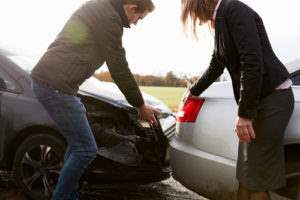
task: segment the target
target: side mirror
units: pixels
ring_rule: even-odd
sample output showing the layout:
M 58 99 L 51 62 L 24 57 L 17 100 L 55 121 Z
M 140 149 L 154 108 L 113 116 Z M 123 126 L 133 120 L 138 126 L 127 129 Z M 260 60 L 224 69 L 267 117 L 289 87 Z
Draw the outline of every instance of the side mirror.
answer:
M 7 89 L 7 86 L 3 78 L 1 76 L 0 79 L 0 89 L 5 90 Z

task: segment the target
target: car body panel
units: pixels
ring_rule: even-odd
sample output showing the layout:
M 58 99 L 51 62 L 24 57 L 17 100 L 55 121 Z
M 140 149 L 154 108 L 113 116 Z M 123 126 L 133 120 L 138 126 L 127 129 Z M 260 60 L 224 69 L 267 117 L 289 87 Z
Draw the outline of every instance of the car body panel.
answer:
M 121 107 L 132 108 L 132 107 L 128 102 L 124 96 L 116 85 L 110 82 L 106 82 L 100 81 L 94 77 L 92 77 L 88 79 L 80 86 L 80 90 L 79 93 L 88 94 L 103 101 L 114 105 L 118 107 Z M 148 104 L 162 111 L 162 112 L 171 114 L 172 112 L 164 103 L 148 94 L 142 92 L 145 102 Z
M 293 113 L 286 130 L 285 138 L 284 142 L 286 143 L 284 144 L 299 144 L 300 142 L 300 125 L 299 121 L 300 117 L 300 86 L 292 86 L 295 100 L 295 104 Z
M 194 126 L 194 133 L 198 133 L 193 135 L 193 145 L 199 149 L 212 154 L 224 157 L 230 159 L 235 159 L 237 155 L 237 148 L 238 140 L 234 131 L 234 123 L 237 109 L 235 103 L 232 99 L 221 99 L 206 99 L 204 105 L 201 110 L 196 121 L 197 124 L 201 124 L 201 126 Z M 231 111 L 234 109 L 234 112 Z M 224 120 L 225 115 L 226 119 Z

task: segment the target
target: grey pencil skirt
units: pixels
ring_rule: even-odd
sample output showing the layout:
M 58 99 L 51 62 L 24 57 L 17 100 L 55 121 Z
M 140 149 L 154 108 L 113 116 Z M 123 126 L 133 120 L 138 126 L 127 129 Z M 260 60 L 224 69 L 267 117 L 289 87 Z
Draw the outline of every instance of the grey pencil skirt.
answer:
M 237 166 L 237 179 L 242 186 L 253 191 L 271 191 L 282 187 L 286 185 L 285 176 L 285 171 L 284 152 L 283 145 L 284 133 L 294 108 L 294 98 L 292 89 L 287 89 L 285 90 L 277 90 L 262 100 L 259 106 L 257 118 L 255 119 L 253 124 L 256 135 L 256 139 L 249 143 L 239 142 L 239 148 Z

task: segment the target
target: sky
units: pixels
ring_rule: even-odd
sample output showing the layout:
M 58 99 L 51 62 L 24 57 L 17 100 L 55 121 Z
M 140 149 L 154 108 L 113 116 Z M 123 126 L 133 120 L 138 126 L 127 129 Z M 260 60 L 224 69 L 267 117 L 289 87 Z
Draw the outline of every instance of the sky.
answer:
M 153 0 L 156 6 L 155 12 L 149 14 L 145 19 L 138 23 L 138 25 L 124 31 L 123 44 L 126 50 L 130 69 L 133 73 L 163 75 L 169 71 L 173 71 L 178 75 L 195 75 L 199 74 L 205 70 L 209 63 L 213 48 L 213 33 L 206 27 L 202 27 L 200 33 L 200 39 L 196 41 L 184 35 L 180 21 L 180 0 Z M 0 0 L 1 4 L 0 11 L 0 45 L 11 46 L 25 50 L 36 57 L 41 56 L 48 46 L 54 39 L 69 17 L 85 0 Z M 241 0 L 258 12 L 263 19 L 273 48 L 280 60 L 284 63 L 300 58 L 300 14 L 299 10 L 300 4 L 300 0 L 271 1 L 273 0 Z M 106 66 L 100 69 L 107 70 Z

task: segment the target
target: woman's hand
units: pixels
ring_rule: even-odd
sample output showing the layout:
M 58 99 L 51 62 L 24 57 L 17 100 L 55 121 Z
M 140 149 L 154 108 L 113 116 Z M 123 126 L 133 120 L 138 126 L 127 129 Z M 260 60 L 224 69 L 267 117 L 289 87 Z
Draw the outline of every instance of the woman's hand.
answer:
M 151 124 L 158 125 L 158 123 L 155 117 L 155 114 L 159 114 L 160 112 L 154 108 L 148 105 L 145 104 L 143 105 L 142 106 L 138 108 L 139 116 L 142 119 L 147 121 Z
M 251 142 L 251 140 L 254 140 L 256 136 L 255 133 L 252 122 L 250 119 L 243 118 L 241 117 L 237 117 L 235 125 L 235 130 L 234 130 L 237 134 L 241 142 Z

